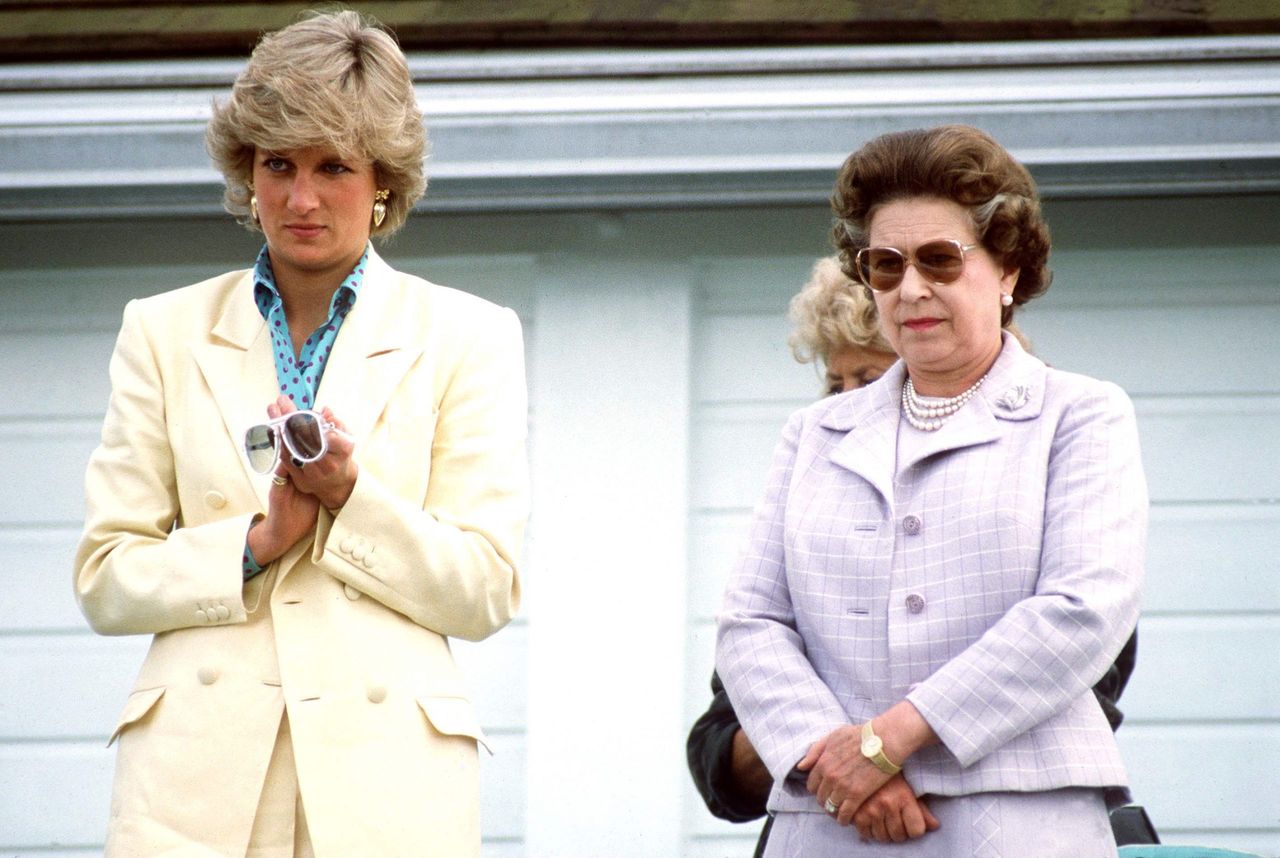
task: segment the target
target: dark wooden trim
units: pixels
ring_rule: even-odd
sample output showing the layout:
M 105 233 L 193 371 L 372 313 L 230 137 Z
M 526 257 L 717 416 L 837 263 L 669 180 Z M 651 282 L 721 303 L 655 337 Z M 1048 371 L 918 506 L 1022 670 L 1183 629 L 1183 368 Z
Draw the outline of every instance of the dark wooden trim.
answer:
M 967 0 L 748 0 L 428 0 L 424 2 L 392 1 L 346 4 L 375 16 L 396 32 L 405 49 L 647 46 L 720 46 L 1001 41 L 1280 33 L 1280 9 L 1273 0 L 1203 0 L 1183 4 L 1170 0 L 1105 0 L 1089 4 L 1078 0 L 1015 0 L 1001 4 Z M 245 55 L 263 32 L 285 26 L 315 4 L 288 2 L 226 3 L 191 0 L 0 0 L 0 62 Z

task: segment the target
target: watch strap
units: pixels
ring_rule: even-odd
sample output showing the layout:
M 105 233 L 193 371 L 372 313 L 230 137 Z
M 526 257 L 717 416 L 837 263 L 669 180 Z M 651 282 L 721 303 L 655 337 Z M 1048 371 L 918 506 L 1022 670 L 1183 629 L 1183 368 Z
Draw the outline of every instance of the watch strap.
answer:
M 874 732 L 871 721 L 869 720 L 862 725 L 862 745 L 861 750 L 864 756 L 869 760 L 882 772 L 889 775 L 895 775 L 902 771 L 902 767 L 892 762 L 884 753 L 882 743 Z M 873 743 L 876 748 L 875 753 L 868 753 L 868 740 L 877 740 Z

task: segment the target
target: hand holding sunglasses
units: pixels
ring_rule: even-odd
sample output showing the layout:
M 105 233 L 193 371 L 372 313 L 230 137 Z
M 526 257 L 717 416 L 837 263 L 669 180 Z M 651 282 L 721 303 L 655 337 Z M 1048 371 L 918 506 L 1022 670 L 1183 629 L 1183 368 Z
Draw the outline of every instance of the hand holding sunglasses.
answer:
M 354 487 L 359 470 L 353 458 L 353 441 L 340 420 L 327 408 L 320 410 L 287 411 L 293 404 L 282 397 L 273 407 L 279 415 L 246 430 L 245 449 L 251 467 L 258 473 L 276 472 L 275 483 L 287 477 L 298 491 L 314 495 L 331 511 L 344 505 Z M 305 467 L 314 463 L 314 468 Z
M 251 427 L 245 432 L 244 447 L 251 469 L 260 474 L 273 472 L 280 460 L 282 443 L 291 456 L 293 464 L 297 467 L 319 460 L 328 452 L 327 432 L 337 427 L 319 412 L 309 409 L 290 412 Z

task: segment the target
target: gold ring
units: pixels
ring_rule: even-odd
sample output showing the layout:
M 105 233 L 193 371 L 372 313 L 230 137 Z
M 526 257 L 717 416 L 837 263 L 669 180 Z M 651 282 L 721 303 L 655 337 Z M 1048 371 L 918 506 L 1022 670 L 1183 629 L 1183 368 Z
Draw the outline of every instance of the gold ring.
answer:
M 281 486 L 286 485 L 290 480 L 286 477 L 282 477 L 278 475 L 272 475 L 272 482 L 274 485 Z

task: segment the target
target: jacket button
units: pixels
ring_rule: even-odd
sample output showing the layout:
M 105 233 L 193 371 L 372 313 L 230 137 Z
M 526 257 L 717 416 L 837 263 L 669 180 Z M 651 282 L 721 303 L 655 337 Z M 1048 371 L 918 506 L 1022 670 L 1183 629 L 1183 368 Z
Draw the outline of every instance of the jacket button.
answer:
M 349 584 L 344 584 L 344 593 L 348 599 L 354 601 L 361 598 L 361 592 Z
M 357 562 L 362 561 L 366 555 L 366 549 L 364 543 L 358 545 L 350 552 L 350 556 Z
M 218 669 L 214 667 L 207 666 L 201 667 L 198 671 L 197 676 L 201 684 L 208 686 L 213 684 L 218 680 L 220 673 Z
M 372 569 L 376 564 L 376 558 L 373 552 L 371 551 L 366 554 L 362 560 L 363 565 L 367 569 Z
M 217 619 L 224 621 L 228 619 L 230 615 L 229 609 L 225 606 L 221 604 L 217 606 L 216 611 Z
M 902 525 L 905 532 L 909 535 L 915 535 L 919 533 L 921 529 L 921 519 L 915 515 L 907 515 L 902 521 Z
M 341 540 L 339 547 L 340 552 L 346 554 L 350 554 L 355 544 L 354 537 L 348 536 Z
M 227 498 L 221 492 L 214 490 L 210 490 L 205 494 L 204 498 L 207 505 L 214 509 L 223 509 L 227 504 Z
M 385 700 L 387 695 L 387 690 L 381 686 L 373 686 L 368 689 L 367 693 L 367 697 L 369 701 L 375 704 L 379 704 Z
M 910 613 L 915 614 L 919 614 L 924 610 L 925 604 L 925 599 L 919 594 L 912 593 L 907 596 L 905 600 L 906 606 Z
M 202 623 L 207 623 L 210 621 L 208 615 L 205 610 L 201 608 L 197 608 L 195 613 L 198 620 Z

